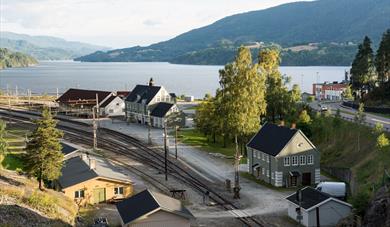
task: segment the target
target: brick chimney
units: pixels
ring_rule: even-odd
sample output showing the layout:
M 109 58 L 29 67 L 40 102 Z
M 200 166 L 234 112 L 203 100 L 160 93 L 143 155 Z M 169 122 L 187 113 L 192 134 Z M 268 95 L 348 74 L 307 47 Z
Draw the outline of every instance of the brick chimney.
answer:
M 291 125 L 291 129 L 296 129 L 296 123 L 292 123 Z
M 96 160 L 95 159 L 91 159 L 90 157 L 89 162 L 90 171 L 91 170 L 95 170 L 96 168 Z
M 281 120 L 279 124 L 279 126 L 285 126 L 285 124 L 284 120 Z
M 150 78 L 149 82 L 149 86 L 154 86 L 154 82 L 153 78 Z

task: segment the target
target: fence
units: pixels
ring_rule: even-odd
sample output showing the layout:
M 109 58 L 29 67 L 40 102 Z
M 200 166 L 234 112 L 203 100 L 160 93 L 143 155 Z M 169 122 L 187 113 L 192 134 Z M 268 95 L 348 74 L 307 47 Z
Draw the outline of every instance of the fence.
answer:
M 354 122 L 355 120 L 354 121 L 354 117 L 352 114 L 350 117 L 344 116 L 340 116 L 340 118 L 347 121 Z M 368 126 L 369 127 L 374 127 L 375 125 L 375 123 L 371 123 L 366 121 L 361 124 Z M 390 127 L 384 125 L 383 127 L 384 131 L 389 132 L 390 132 Z
M 390 108 L 382 107 L 375 107 L 365 106 L 364 109 L 367 112 L 377 113 L 386 114 L 390 114 Z M 345 106 L 350 107 L 354 109 L 358 109 L 359 107 L 359 105 L 355 103 L 346 101 L 344 101 L 343 104 Z

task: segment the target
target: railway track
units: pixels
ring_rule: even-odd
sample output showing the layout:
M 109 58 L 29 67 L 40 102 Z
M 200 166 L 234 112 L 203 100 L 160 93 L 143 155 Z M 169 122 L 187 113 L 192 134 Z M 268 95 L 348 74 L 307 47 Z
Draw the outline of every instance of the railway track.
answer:
M 105 150 L 136 160 L 157 170 L 163 174 L 165 170 L 165 159 L 163 151 L 160 149 L 151 147 L 139 140 L 133 137 L 105 128 L 98 129 L 98 147 Z M 202 194 L 209 192 L 210 199 L 228 211 L 246 226 L 265 226 L 259 220 L 240 210 L 236 205 L 212 188 L 210 182 L 208 182 L 194 172 L 183 167 L 179 162 L 168 155 L 167 166 L 169 176 L 174 178 L 188 185 Z M 93 134 L 90 125 L 72 120 L 55 117 L 59 121 L 58 128 L 64 131 L 64 138 L 71 142 L 83 144 L 88 146 L 92 146 L 92 138 Z M 0 112 L 0 115 L 11 117 L 17 120 L 30 122 L 40 114 L 28 113 L 21 111 L 11 111 L 7 110 L 7 112 Z M 158 188 L 170 191 L 167 187 L 151 176 L 147 175 L 148 178 L 152 179 Z M 128 168 L 141 174 L 146 174 L 132 166 L 128 165 L 117 159 L 113 161 L 116 161 Z M 32 117 L 20 116 L 20 114 L 28 115 Z

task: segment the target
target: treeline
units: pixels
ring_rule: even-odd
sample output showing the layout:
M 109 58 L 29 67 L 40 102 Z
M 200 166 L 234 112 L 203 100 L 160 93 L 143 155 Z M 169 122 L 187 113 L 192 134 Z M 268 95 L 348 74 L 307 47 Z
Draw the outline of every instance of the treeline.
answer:
M 351 83 L 355 99 L 365 103 L 377 105 L 390 105 L 390 28 L 384 34 L 375 55 L 371 46 L 371 42 L 370 38 L 366 36 L 363 41 L 358 47 L 358 51 L 352 64 L 351 73 Z
M 238 51 L 237 55 L 232 63 L 227 64 L 219 73 L 220 83 L 220 87 L 214 96 L 206 95 L 203 102 L 199 106 L 196 113 L 195 122 L 197 129 L 201 132 L 210 137 L 215 141 L 217 137 L 222 138 L 225 146 L 230 141 L 235 141 L 237 146 L 241 145 L 241 149 L 253 134 L 258 131 L 261 123 L 265 121 L 276 122 L 281 120 L 296 121 L 300 112 L 298 103 L 301 98 L 301 93 L 298 85 L 294 85 L 290 91 L 287 87 L 289 81 L 289 77 L 283 77 L 279 71 L 280 57 L 280 51 L 274 48 L 266 49 L 259 52 L 257 62 L 253 63 L 251 52 L 248 48 L 241 47 Z
M 37 60 L 32 57 L 19 52 L 13 52 L 9 50 L 6 48 L 0 48 L 0 69 L 18 67 L 27 67 L 36 64 L 38 64 Z

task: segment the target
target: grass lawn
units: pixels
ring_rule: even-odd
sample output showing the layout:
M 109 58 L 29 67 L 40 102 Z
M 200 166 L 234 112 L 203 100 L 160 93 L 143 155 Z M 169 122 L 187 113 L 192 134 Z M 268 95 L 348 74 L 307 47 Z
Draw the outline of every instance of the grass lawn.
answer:
M 203 150 L 208 152 L 215 153 L 220 153 L 227 156 L 233 157 L 234 155 L 234 148 L 230 143 L 225 149 L 222 144 L 218 142 L 214 144 L 210 138 L 208 142 L 208 140 L 206 136 L 203 133 L 199 132 L 195 129 L 183 129 L 178 133 L 178 137 L 181 142 L 188 145 L 199 147 Z

